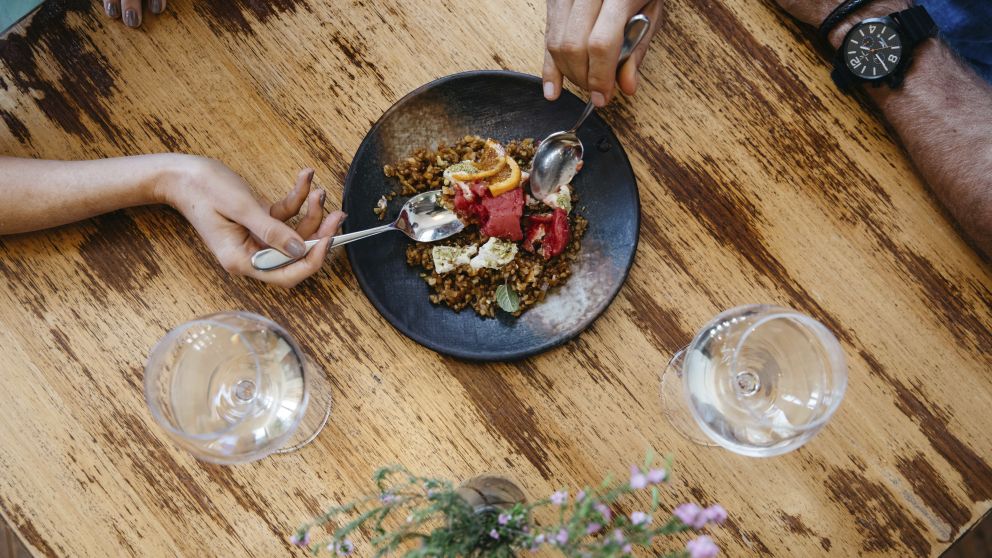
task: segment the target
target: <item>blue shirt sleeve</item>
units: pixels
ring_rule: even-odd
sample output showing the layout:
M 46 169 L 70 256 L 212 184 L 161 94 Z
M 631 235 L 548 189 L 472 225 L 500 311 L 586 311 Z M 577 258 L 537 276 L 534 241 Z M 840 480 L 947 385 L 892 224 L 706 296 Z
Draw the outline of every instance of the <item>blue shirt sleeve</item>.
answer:
M 992 0 L 918 0 L 919 4 L 924 6 L 939 28 L 941 38 L 975 69 L 977 73 L 992 84 Z

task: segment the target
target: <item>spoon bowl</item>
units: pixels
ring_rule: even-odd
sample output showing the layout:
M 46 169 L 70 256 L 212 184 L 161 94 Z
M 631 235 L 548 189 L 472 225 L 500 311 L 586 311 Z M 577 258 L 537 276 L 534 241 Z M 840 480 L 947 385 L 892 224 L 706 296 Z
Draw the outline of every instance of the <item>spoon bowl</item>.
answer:
M 392 230 L 399 230 L 415 241 L 420 242 L 433 242 L 447 238 L 463 230 L 464 224 L 455 213 L 440 205 L 441 191 L 435 190 L 416 195 L 408 200 L 401 209 L 397 219 L 392 223 L 378 227 L 332 237 L 330 247 L 332 248 Z M 262 271 L 274 270 L 302 259 L 288 256 L 273 248 L 259 250 L 254 254 L 251 261 L 253 268 Z M 321 240 L 314 239 L 304 242 L 307 252 Z
M 537 199 L 543 199 L 556 192 L 561 186 L 569 183 L 578 171 L 583 154 L 583 146 L 576 133 L 580 126 L 594 109 L 594 105 L 590 99 L 575 125 L 570 130 L 554 132 L 540 142 L 533 158 L 530 180 L 531 194 Z M 637 14 L 628 21 L 624 30 L 624 38 L 617 67 L 618 72 L 623 65 L 646 34 L 650 26 L 650 20 L 642 14 Z

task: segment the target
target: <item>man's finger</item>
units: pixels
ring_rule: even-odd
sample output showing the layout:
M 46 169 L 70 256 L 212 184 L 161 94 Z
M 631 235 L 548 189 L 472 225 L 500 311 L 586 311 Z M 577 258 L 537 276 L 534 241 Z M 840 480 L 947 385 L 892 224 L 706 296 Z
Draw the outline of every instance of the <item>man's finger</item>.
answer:
M 543 71 L 543 90 L 544 96 L 547 100 L 552 101 L 558 98 L 561 92 L 562 84 L 562 75 L 549 51 L 546 48 Z
M 564 37 L 561 42 L 560 53 L 555 59 L 558 67 L 566 77 L 582 89 L 588 89 L 587 77 L 588 73 L 588 39 L 602 7 L 602 0 L 576 0 L 569 14 Z
M 663 10 L 662 0 L 651 0 L 641 12 L 649 18 L 650 24 L 647 32 L 639 45 L 635 48 L 630 57 L 621 69 L 618 76 L 618 86 L 625 94 L 630 95 L 635 93 L 638 83 L 638 74 L 640 66 L 646 55 L 653 37 L 662 26 Z
M 588 85 L 593 103 L 598 107 L 606 106 L 613 94 L 619 57 L 624 38 L 624 29 L 628 20 L 642 7 L 637 3 L 610 3 L 604 5 L 590 33 L 588 45 L 589 64 L 588 73 Z

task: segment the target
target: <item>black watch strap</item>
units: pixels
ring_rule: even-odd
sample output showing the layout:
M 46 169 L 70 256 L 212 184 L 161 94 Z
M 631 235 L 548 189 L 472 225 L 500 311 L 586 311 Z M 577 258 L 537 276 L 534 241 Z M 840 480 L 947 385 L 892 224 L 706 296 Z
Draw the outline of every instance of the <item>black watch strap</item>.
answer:
M 861 7 L 872 0 L 845 0 L 840 4 L 824 19 L 818 30 L 818 35 L 822 42 L 826 42 L 829 34 L 842 20 Z
M 934 21 L 923 6 L 917 5 L 905 10 L 891 14 L 890 16 L 899 26 L 900 31 L 903 37 L 904 44 L 915 45 L 921 41 L 936 35 L 937 31 L 937 27 Z

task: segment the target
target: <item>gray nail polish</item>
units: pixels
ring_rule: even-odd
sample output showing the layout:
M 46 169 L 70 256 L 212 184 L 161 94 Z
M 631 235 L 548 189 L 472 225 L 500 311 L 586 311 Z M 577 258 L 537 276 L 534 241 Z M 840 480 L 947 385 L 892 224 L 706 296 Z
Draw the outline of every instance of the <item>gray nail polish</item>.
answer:
M 288 242 L 287 248 L 289 255 L 295 258 L 300 258 L 304 257 L 306 253 L 306 249 L 303 243 L 297 240 L 293 239 Z
M 123 19 L 125 24 L 130 27 L 138 27 L 138 19 L 136 11 L 132 9 L 128 9 L 125 13 Z
M 112 2 L 105 2 L 105 8 L 106 14 L 110 17 L 115 19 L 120 16 L 119 10 L 119 6 Z
M 150 8 L 153 13 L 158 14 L 162 13 L 162 4 L 161 0 L 151 0 L 150 4 Z
M 320 204 L 323 205 L 326 199 L 326 191 L 321 191 L 320 194 Z

